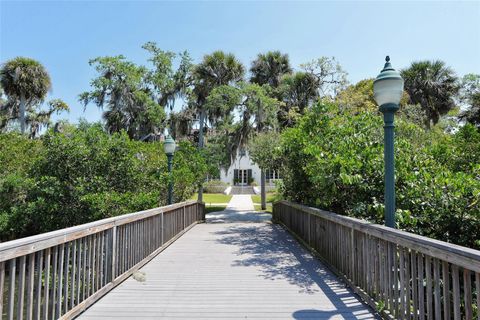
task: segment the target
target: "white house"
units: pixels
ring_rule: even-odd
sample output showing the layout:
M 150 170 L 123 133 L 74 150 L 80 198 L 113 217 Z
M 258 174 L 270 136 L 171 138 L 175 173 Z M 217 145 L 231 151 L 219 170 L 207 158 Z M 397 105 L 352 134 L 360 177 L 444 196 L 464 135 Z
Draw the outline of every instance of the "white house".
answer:
M 261 175 L 261 171 L 258 165 L 251 160 L 247 150 L 242 149 L 237 151 L 237 156 L 228 169 L 222 168 L 220 170 L 220 180 L 231 185 L 245 186 L 250 185 L 253 181 L 258 185 L 260 185 Z M 281 179 L 277 170 L 266 170 L 266 184 L 273 186 L 276 179 Z

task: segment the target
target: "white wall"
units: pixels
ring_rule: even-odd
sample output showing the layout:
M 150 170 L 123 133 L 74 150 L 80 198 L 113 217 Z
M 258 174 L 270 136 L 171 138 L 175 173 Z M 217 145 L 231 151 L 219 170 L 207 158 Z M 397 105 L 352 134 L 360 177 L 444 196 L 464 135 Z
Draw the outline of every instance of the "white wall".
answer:
M 252 169 L 252 177 L 257 184 L 260 185 L 261 173 L 260 168 L 254 163 L 250 159 L 247 151 L 245 156 L 240 157 L 237 152 L 237 157 L 230 167 L 226 170 L 222 168 L 220 170 L 220 179 L 224 182 L 233 185 L 234 171 L 236 169 L 240 169 L 245 170 Z

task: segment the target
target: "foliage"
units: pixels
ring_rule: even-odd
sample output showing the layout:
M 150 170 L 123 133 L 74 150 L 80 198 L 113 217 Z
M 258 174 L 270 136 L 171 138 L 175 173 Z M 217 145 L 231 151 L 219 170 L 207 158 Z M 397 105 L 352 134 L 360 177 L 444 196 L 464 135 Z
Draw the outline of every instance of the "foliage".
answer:
M 345 89 L 340 91 L 336 98 L 336 103 L 343 109 L 347 108 L 351 108 L 357 111 L 373 111 L 378 109 L 373 94 L 373 83 L 374 79 L 365 79 L 355 83 L 357 84 L 347 86 Z
M 67 128 L 64 133 L 48 132 L 40 142 L 30 142 L 24 138 L 13 135 L 1 135 L 2 150 L 9 150 L 9 154 L 2 156 L 8 168 L 0 172 L 0 236 L 2 240 L 54 230 L 103 218 L 154 207 L 165 204 L 169 177 L 162 143 L 144 143 L 131 140 L 125 132 L 110 135 L 103 131 L 100 125 L 81 124 L 78 128 Z M 175 154 L 173 172 L 175 201 L 187 200 L 193 192 L 193 187 L 200 182 L 206 168 L 204 160 L 194 147 L 187 142 L 180 142 L 178 150 Z
M 91 91 L 80 94 L 79 99 L 86 107 L 89 102 L 95 103 L 98 107 L 106 109 L 103 115 L 106 122 L 106 127 L 111 134 L 125 130 L 130 138 L 139 140 L 150 133 L 155 133 L 161 130 L 165 115 L 163 107 L 156 103 L 153 98 L 147 83 L 147 77 L 149 74 L 146 68 L 125 60 L 127 59 L 123 55 L 111 57 L 100 57 L 90 60 L 89 64 L 94 67 L 99 76 L 91 81 Z
M 318 96 L 323 97 L 333 97 L 342 89 L 347 85 L 347 72 L 345 72 L 337 60 L 333 57 L 321 57 L 306 63 L 302 64 L 301 67 L 304 71 L 312 76 L 315 80 L 317 85 L 316 86 L 318 92 Z
M 445 65 L 443 61 L 419 61 L 412 63 L 410 67 L 401 71 L 401 74 L 405 82 L 405 91 L 409 94 L 411 104 L 420 104 L 424 110 L 427 116 L 425 125 L 430 128 L 430 123 L 437 124 L 441 116 L 446 114 L 456 106 L 454 99 L 459 90 L 458 80 L 453 70 Z
M 249 142 L 248 147 L 250 158 L 262 169 L 267 169 L 278 168 L 280 164 L 279 148 L 280 142 L 280 137 L 279 133 L 274 131 L 259 133 Z
M 366 219 L 378 223 L 383 223 L 383 145 L 382 118 L 375 113 L 363 112 L 356 114 L 340 111 L 337 105 L 320 103 L 308 112 L 294 128 L 287 129 L 282 135 L 283 173 L 283 195 L 288 199 L 319 207 L 339 213 Z M 399 118 L 397 122 L 396 159 L 397 221 L 400 228 L 431 237 L 480 249 L 480 164 L 478 160 L 480 150 L 478 133 L 467 126 L 452 137 L 437 131 L 426 131 L 416 125 Z
M 190 92 L 190 86 L 193 80 L 191 76 L 191 72 L 193 67 L 193 62 L 187 51 L 178 54 L 179 59 L 178 66 L 175 71 L 173 67 L 174 60 L 178 55 L 169 51 L 164 51 L 157 47 L 156 42 L 148 42 L 141 47 L 151 54 L 149 60 L 153 65 L 155 69 L 147 71 L 147 82 L 153 86 L 154 96 L 159 105 L 163 107 L 167 107 L 171 110 L 173 110 L 176 98 L 186 97 Z
M 280 102 L 269 95 L 265 87 L 257 84 L 241 83 L 236 87 L 228 86 L 220 86 L 212 90 L 206 102 L 205 107 L 208 110 L 214 110 L 223 109 L 223 116 L 222 120 L 223 126 L 219 127 L 223 132 L 223 137 L 216 140 L 224 145 L 220 147 L 227 151 L 228 162 L 224 163 L 228 166 L 233 161 L 238 149 L 247 145 L 250 138 L 257 132 L 261 132 L 267 130 L 274 130 L 277 126 L 276 117 Z M 237 116 L 238 120 L 237 123 L 233 124 L 233 111 Z

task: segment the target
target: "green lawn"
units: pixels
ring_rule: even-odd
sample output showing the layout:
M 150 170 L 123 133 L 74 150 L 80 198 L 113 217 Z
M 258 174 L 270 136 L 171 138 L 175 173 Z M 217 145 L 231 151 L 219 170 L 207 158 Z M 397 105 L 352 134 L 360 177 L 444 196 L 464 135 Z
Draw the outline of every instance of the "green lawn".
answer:
M 277 193 L 271 192 L 273 193 L 267 193 L 266 196 L 266 201 L 267 203 L 271 203 L 276 201 L 278 196 Z M 252 201 L 255 203 L 261 203 L 261 196 L 259 195 L 252 195 Z
M 255 211 L 259 211 L 264 212 L 272 213 L 272 205 L 271 203 L 267 203 L 267 205 L 266 210 L 261 210 L 261 204 L 254 204 L 254 207 Z
M 232 197 L 231 195 L 218 194 L 214 194 L 204 193 L 203 196 L 203 203 L 204 201 L 207 205 L 210 203 L 214 204 L 217 203 L 228 203 Z M 198 196 L 196 193 L 190 198 L 193 200 L 197 200 Z

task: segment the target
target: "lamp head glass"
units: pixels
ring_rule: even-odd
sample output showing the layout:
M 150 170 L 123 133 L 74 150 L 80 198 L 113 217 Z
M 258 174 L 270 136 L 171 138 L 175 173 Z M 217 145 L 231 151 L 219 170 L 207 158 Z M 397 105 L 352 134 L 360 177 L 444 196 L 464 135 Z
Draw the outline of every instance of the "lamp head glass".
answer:
M 384 68 L 377 77 L 374 81 L 374 98 L 378 105 L 381 106 L 387 104 L 393 104 L 398 105 L 400 101 L 403 94 L 404 81 L 399 72 L 394 69 L 391 65 L 389 56 L 386 56 L 386 62 Z

